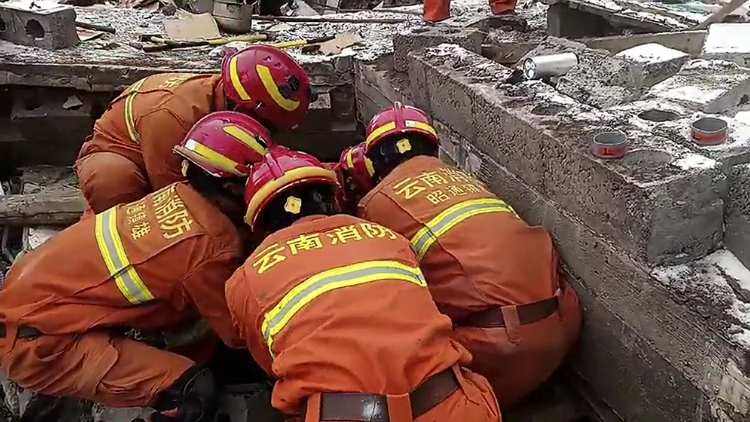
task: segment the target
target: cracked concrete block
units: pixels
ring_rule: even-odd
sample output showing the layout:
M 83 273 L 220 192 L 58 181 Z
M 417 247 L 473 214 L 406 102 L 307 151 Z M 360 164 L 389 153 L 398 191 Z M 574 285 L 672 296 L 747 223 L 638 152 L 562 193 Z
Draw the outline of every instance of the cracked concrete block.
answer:
M 443 44 L 455 44 L 475 53 L 481 53 L 482 43 L 486 37 L 486 33 L 474 28 L 434 27 L 430 28 L 426 27 L 413 28 L 409 33 L 398 33 L 393 36 L 394 54 L 394 62 L 395 70 L 401 72 L 406 72 L 408 68 L 407 56 L 409 52 Z
M 34 3 L 37 8 L 32 9 L 29 2 L 22 2 L 14 2 L 0 3 L 0 38 L 13 43 L 18 44 L 38 47 L 50 50 L 56 50 L 71 47 L 80 43 L 75 27 L 76 11 L 68 5 L 46 4 L 42 2 Z
M 628 120 L 628 124 L 657 136 L 663 137 L 688 148 L 696 153 L 718 161 L 725 166 L 730 166 L 750 162 L 750 126 L 744 120 L 718 115 L 709 115 L 691 110 L 663 100 L 643 100 L 610 108 L 606 111 Z M 703 117 L 715 117 L 726 121 L 728 125 L 728 136 L 727 141 L 720 145 L 710 146 L 699 145 L 692 140 L 691 129 L 692 122 Z
M 750 103 L 750 69 L 740 67 L 735 63 L 717 60 L 693 60 L 684 65 L 682 69 L 675 75 L 654 86 L 644 95 L 643 99 L 660 99 L 678 103 L 688 108 L 706 113 L 723 113 L 735 111 L 740 106 Z
M 681 51 L 666 47 L 657 43 L 649 43 L 636 46 L 619 52 L 614 56 L 638 65 L 643 68 L 645 86 L 652 86 L 677 73 L 680 69 L 690 58 L 689 54 Z
M 726 180 L 719 163 L 671 141 L 628 126 L 626 120 L 582 104 L 559 93 L 546 84 L 536 81 L 513 85 L 499 83 L 511 70 L 457 46 L 441 46 L 410 55 L 410 66 L 423 75 L 424 86 L 412 86 L 412 92 L 423 89 L 433 117 L 464 137 L 473 140 L 476 147 L 546 196 L 619 245 L 640 261 L 653 264 L 682 262 L 703 256 L 716 248 L 722 239 L 723 194 L 726 189 Z M 600 160 L 590 154 L 590 141 L 593 134 L 612 129 L 625 130 L 631 141 L 631 152 L 621 160 Z
M 729 61 L 739 64 L 741 66 L 750 66 L 750 23 L 715 23 L 710 25 L 700 54 L 700 58 L 707 59 L 715 59 Z
M 750 267 L 750 164 L 745 164 L 732 167 L 729 172 L 728 177 L 728 190 L 725 211 L 725 233 L 724 244 L 744 265 Z
M 631 101 L 638 97 L 643 90 L 644 82 L 644 71 L 641 65 L 611 55 L 608 51 L 591 49 L 578 42 L 550 37 L 528 53 L 520 60 L 519 64 L 528 58 L 544 55 L 557 54 L 568 52 L 575 53 L 578 58 L 578 65 L 574 67 L 565 75 L 559 78 L 557 90 L 580 102 L 599 108 L 604 108 Z

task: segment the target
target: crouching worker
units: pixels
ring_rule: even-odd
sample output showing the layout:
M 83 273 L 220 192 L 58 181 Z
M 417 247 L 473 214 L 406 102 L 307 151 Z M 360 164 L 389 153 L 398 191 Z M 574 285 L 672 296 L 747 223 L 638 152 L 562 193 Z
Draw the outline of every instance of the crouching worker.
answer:
M 158 412 L 152 420 L 186 422 L 211 421 L 217 407 L 213 375 L 209 369 L 186 357 L 130 339 L 121 333 L 131 328 L 145 332 L 166 331 L 205 319 L 210 327 L 229 347 L 238 348 L 244 345 L 232 323 L 224 295 L 224 283 L 244 259 L 238 228 L 245 212 L 244 185 L 249 168 L 244 164 L 255 152 L 239 141 L 214 137 L 221 134 L 213 129 L 222 122 L 207 118 L 196 125 L 176 151 L 187 161 L 183 168 L 187 181 L 170 185 L 135 202 L 116 206 L 72 226 L 29 253 L 13 266 L 0 293 L 0 365 L 10 379 L 22 387 L 48 396 L 86 399 L 113 407 L 154 407 Z
M 147 194 L 175 182 L 184 180 L 181 170 L 181 160 L 172 153 L 173 147 L 179 144 L 197 121 L 212 112 L 230 110 L 242 111 L 272 130 L 294 128 L 303 121 L 310 103 L 315 97 L 304 69 L 288 54 L 271 46 L 255 45 L 224 58 L 221 75 L 169 73 L 153 75 L 140 80 L 127 89 L 110 104 L 108 110 L 96 121 L 92 134 L 82 146 L 75 168 L 83 194 L 89 206 L 87 215 L 101 212 L 115 205 L 139 200 Z M 227 133 L 249 144 L 263 155 L 267 146 L 262 138 L 248 136 L 244 131 L 227 126 Z M 231 117 L 238 127 L 247 123 L 249 118 L 235 115 Z
M 256 361 L 276 380 L 271 401 L 274 407 L 307 422 L 328 421 L 389 421 L 394 422 L 429 421 L 500 422 L 500 417 L 495 398 L 485 378 L 458 367 L 471 359 L 466 350 L 450 339 L 451 324 L 448 318 L 440 314 L 431 299 L 414 254 L 407 240 L 383 227 L 348 215 L 338 214 L 335 205 L 336 176 L 311 156 L 278 148 L 268 153 L 265 161 L 254 167 L 246 188 L 248 206 L 245 220 L 256 232 L 271 233 L 227 283 L 226 294 L 232 316 Z
M 556 370 L 577 339 L 580 326 L 580 311 L 576 293 L 559 276 L 559 262 L 549 233 L 542 227 L 530 227 L 520 219 L 509 205 L 484 188 L 480 182 L 437 158 L 439 141 L 430 119 L 422 110 L 397 103 L 375 116 L 368 126 L 366 143 L 356 147 L 351 159 L 339 165 L 351 184 L 359 186 L 348 196 L 359 197 L 366 193 L 358 205 L 358 216 L 387 227 L 411 240 L 433 297 L 440 311 L 451 317 L 455 327 L 453 337 L 471 352 L 473 359 L 469 368 L 486 377 L 492 385 L 502 408 L 519 400 L 541 384 Z M 369 178 L 377 184 L 376 188 L 357 182 Z

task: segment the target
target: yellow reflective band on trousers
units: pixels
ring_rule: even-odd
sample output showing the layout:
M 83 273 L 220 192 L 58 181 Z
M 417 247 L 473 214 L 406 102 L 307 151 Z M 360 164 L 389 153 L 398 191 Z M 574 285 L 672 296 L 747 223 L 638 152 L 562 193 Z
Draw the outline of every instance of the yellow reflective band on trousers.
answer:
M 129 260 L 116 225 L 117 219 L 117 208 L 111 208 L 104 212 L 96 215 L 95 228 L 96 238 L 99 249 L 110 275 L 114 280 L 118 288 L 128 301 L 133 305 L 144 303 L 155 298 L 145 285 L 137 272 Z
M 138 91 L 148 79 L 144 78 L 134 84 L 129 91 L 125 100 L 125 119 L 127 128 L 131 141 L 136 143 L 140 143 L 140 137 L 137 131 L 135 121 L 133 109 L 133 104 L 135 97 L 138 93 Z
M 426 287 L 426 282 L 419 268 L 412 267 L 393 261 L 369 261 L 367 262 L 340 267 L 322 272 L 309 278 L 287 293 L 277 305 L 264 316 L 264 321 L 262 325 L 262 332 L 272 356 L 274 356 L 272 348 L 274 336 L 278 335 L 294 316 L 298 312 L 305 306 L 318 297 L 325 293 L 335 290 L 379 281 L 394 280 L 409 282 L 422 287 Z
M 465 201 L 455 205 L 442 212 L 431 220 L 421 229 L 415 234 L 411 240 L 412 246 L 421 260 L 430 248 L 438 239 L 441 236 L 460 223 L 476 215 L 491 213 L 504 212 L 515 214 L 513 210 L 508 204 L 501 200 L 497 199 L 480 199 Z

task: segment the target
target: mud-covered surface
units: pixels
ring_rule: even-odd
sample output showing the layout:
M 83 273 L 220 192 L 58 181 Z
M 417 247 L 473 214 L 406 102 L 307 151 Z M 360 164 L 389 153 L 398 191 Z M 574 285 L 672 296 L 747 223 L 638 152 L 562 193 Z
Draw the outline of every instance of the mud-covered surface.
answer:
M 0 66 L 4 63 L 24 64 L 93 65 L 134 66 L 138 67 L 212 71 L 219 69 L 221 54 L 212 47 L 208 46 L 159 52 L 144 53 L 128 44 L 137 41 L 140 34 L 164 34 L 163 21 L 176 18 L 164 16 L 161 12 L 96 6 L 86 7 L 77 7 L 78 20 L 101 25 L 109 25 L 116 29 L 117 34 L 106 34 L 72 48 L 54 51 L 17 45 L 5 42 L 0 43 Z M 276 42 L 308 39 L 354 31 L 358 32 L 364 40 L 360 45 L 345 49 L 339 55 L 327 56 L 301 53 L 300 49 L 287 49 L 300 63 L 330 62 L 340 57 L 352 56 L 367 61 L 392 52 L 392 34 L 416 26 L 424 25 L 420 15 L 364 11 L 356 13 L 326 15 L 325 18 L 358 19 L 402 19 L 403 23 L 285 23 L 282 30 L 273 32 L 273 24 L 266 22 L 253 22 L 257 30 L 271 30 Z M 473 18 L 487 12 L 488 6 L 473 0 L 465 0 L 452 6 L 453 19 L 444 22 L 439 25 L 461 25 L 464 19 Z M 419 11 L 422 5 L 402 8 L 400 9 Z M 245 43 L 235 43 L 230 45 L 245 45 Z

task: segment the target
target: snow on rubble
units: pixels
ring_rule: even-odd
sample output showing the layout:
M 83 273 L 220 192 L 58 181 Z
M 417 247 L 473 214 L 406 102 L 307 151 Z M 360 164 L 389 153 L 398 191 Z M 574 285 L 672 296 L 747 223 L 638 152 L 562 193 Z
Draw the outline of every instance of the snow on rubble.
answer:
M 721 249 L 700 260 L 687 264 L 654 268 L 651 273 L 658 281 L 674 293 L 677 301 L 683 303 L 706 319 L 709 324 L 718 329 L 729 341 L 746 350 L 750 350 L 750 270 L 739 261 L 731 251 Z

